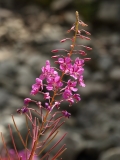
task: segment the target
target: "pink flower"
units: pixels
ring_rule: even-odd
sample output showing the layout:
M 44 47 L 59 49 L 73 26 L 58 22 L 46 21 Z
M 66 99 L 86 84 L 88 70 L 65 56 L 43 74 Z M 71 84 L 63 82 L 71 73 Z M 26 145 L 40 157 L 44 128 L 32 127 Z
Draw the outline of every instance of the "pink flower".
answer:
M 42 91 L 43 87 L 43 83 L 41 79 L 40 78 L 36 78 L 36 83 L 32 85 L 31 95 L 32 93 L 32 95 L 36 95 L 39 91 L 41 89 Z
M 53 70 L 55 69 L 51 67 L 50 66 L 50 61 L 48 59 L 46 62 L 46 66 L 44 67 L 42 67 L 42 74 L 38 77 L 42 80 L 43 80 L 48 77 L 52 75 L 58 75 L 58 72 Z
M 58 101 L 60 102 L 56 101 L 53 106 L 54 107 L 56 107 L 57 109 L 61 108 L 59 107 L 62 101 Z
M 72 92 L 68 89 L 66 89 L 63 93 L 63 95 L 62 93 L 63 98 L 67 100 L 68 99 L 72 96 Z
M 83 79 L 83 75 L 81 75 L 78 80 L 80 86 L 85 87 L 85 84 Z
M 76 101 L 80 101 L 81 99 L 79 94 L 74 94 L 73 97 Z
M 72 91 L 76 92 L 78 89 L 76 88 L 75 87 L 77 83 L 78 82 L 74 81 L 68 80 L 67 85 L 67 87 L 66 88 L 71 90 Z
M 74 104 L 74 100 L 71 96 L 67 101 L 70 103 L 69 106 L 72 106 L 73 102 Z
M 68 73 L 71 66 L 71 58 L 69 57 L 65 57 L 63 58 L 59 58 L 58 61 L 59 65 L 60 63 L 60 68 L 63 72 Z
M 50 99 L 50 97 L 49 92 L 45 92 L 47 93 L 44 93 L 44 99 Z
M 29 94 L 33 95 L 36 95 L 39 91 L 39 86 L 35 84 L 33 84 L 32 87 L 31 93 Z
M 46 90 L 47 88 L 47 90 L 51 90 L 60 89 L 58 88 L 62 87 L 63 84 L 60 79 L 60 76 L 55 76 L 57 77 L 48 77 L 47 82 Z
M 79 66 L 76 64 L 74 64 L 70 69 L 70 77 L 71 75 L 74 79 L 78 79 L 81 74 L 82 76 L 84 69 L 80 66 Z
M 84 60 L 79 58 L 78 56 L 75 60 L 75 64 L 77 64 L 79 66 L 83 66 L 84 62 Z

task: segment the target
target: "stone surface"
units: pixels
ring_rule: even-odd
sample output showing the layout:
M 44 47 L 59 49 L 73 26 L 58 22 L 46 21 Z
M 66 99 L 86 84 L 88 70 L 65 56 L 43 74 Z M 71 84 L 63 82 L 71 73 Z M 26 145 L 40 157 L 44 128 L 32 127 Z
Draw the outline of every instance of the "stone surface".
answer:
M 54 0 L 51 5 L 51 9 L 55 11 L 63 9 L 67 6 L 73 1 L 71 0 L 65 0 L 67 1 L 61 0 Z
M 113 67 L 109 73 L 110 78 L 114 80 L 120 80 L 120 67 L 118 66 L 114 66 L 114 69 Z
M 117 148 L 118 147 L 110 149 L 109 150 L 102 154 L 101 158 L 99 159 L 102 160 L 119 160 L 120 158 L 120 148 L 119 147 Z
M 104 21 L 108 21 L 112 23 L 113 22 L 119 21 L 119 8 L 120 10 L 119 2 L 115 0 L 116 1 L 109 1 L 111 2 L 105 1 L 104 1 L 100 4 L 98 13 L 98 17 L 96 18 L 103 20 Z

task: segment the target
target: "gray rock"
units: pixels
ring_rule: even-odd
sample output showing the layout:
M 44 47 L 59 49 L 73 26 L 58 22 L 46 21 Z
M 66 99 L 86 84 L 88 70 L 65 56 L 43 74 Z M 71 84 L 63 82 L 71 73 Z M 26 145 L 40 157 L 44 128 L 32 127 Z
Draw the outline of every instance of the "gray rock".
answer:
M 28 86 L 32 86 L 30 85 L 34 82 L 34 78 L 32 72 L 30 68 L 24 65 L 25 66 L 22 66 L 18 67 L 18 71 L 17 74 L 18 74 L 16 78 L 16 80 L 18 84 L 19 85 L 23 86 L 22 85 Z
M 94 100 L 92 100 L 90 101 L 85 104 L 81 104 L 81 106 L 79 106 L 79 110 L 76 118 L 77 121 L 75 122 L 79 124 L 78 125 L 84 128 L 89 127 L 96 125 L 96 121 L 93 120 L 97 119 L 97 123 L 99 123 L 99 120 L 101 124 L 101 119 L 100 117 L 98 121 L 99 112 L 100 114 L 101 112 L 101 108 L 99 102 Z M 107 118 L 106 114 L 104 117 L 107 119 Z M 103 121 L 103 118 L 102 119 Z
M 32 71 L 33 72 L 37 73 L 38 75 L 36 76 L 39 76 L 41 72 L 41 69 L 44 65 L 45 67 L 46 60 L 49 60 L 50 59 L 50 55 L 45 55 L 41 53 L 38 54 L 38 53 L 34 55 L 31 55 L 27 58 L 26 63 L 30 68 Z M 52 65 L 53 65 L 52 61 L 51 64 Z M 52 55 L 51 52 L 50 54 Z
M 92 77 L 92 80 L 95 81 L 101 82 L 105 80 L 105 76 L 103 72 L 95 72 Z
M 112 67 L 113 61 L 112 57 L 111 57 L 107 55 L 103 55 L 99 57 L 98 61 L 98 65 L 100 69 L 105 71 L 110 69 Z
M 109 1 L 102 1 L 104 2 L 100 3 L 100 5 L 98 13 L 97 18 L 103 21 L 105 21 L 113 23 L 117 21 L 119 21 L 119 12 L 120 8 L 119 1 L 113 1 L 107 2 Z
M 40 36 L 37 32 L 36 37 L 41 36 L 42 33 L 43 37 L 43 41 L 44 41 L 47 40 L 45 41 L 52 40 L 50 41 L 55 40 L 53 41 L 60 40 L 62 37 L 63 39 L 63 31 L 62 27 L 56 24 L 52 25 L 48 23 L 45 23 L 42 28 L 41 31 Z
M 10 78 L 11 76 L 15 76 L 13 75 L 17 73 L 17 67 L 16 69 L 17 63 L 14 58 L 10 59 L 8 56 L 7 60 L 1 62 L 0 65 L 0 76 L 4 76 L 3 75 L 7 76 L 6 79 L 7 81 L 7 77 Z
M 15 1 L 13 0 L 3 0 L 5 1 L 0 0 L 0 5 L 1 3 L 3 7 L 4 6 L 6 8 L 12 8 Z
M 94 82 L 86 81 L 85 84 L 86 82 L 86 87 L 80 87 L 79 90 L 81 94 L 81 95 L 90 96 L 92 94 L 96 94 L 94 93 L 98 94 L 105 93 L 106 92 L 105 87 L 106 86 L 102 83 L 98 82 Z
M 58 10 L 60 10 L 64 8 L 72 2 L 72 0 L 68 0 L 64 1 L 65 0 L 54 0 L 51 5 L 51 9 L 55 11 Z
M 70 23 L 71 25 L 74 24 L 75 18 L 75 12 L 65 12 L 64 14 L 64 18 L 66 22 Z
M 113 80 L 120 80 L 120 67 L 118 66 L 114 66 L 114 68 L 112 68 L 109 72 L 109 77 Z
M 2 28 L 4 28 L 4 34 L 1 36 L 4 36 L 9 42 L 12 41 L 17 42 L 21 41 L 25 42 L 26 41 L 30 41 L 31 39 L 30 35 L 25 26 L 22 19 L 20 18 L 21 17 L 17 18 L 13 16 L 14 17 L 10 17 L 10 18 L 5 20 L 3 24 L 2 22 Z
M 118 147 L 114 148 L 112 148 L 108 150 L 106 152 L 102 152 L 104 153 L 102 154 L 100 160 L 119 160 L 120 158 L 120 148 Z
M 24 85 L 20 85 L 20 87 L 19 85 L 15 91 L 15 94 L 21 97 L 28 97 L 30 95 L 31 87 L 26 86 Z M 32 84 L 31 85 L 32 87 Z
M 7 108 L 11 108 L 9 109 L 13 110 L 13 113 L 15 110 L 15 113 L 17 109 L 22 107 L 23 105 L 23 100 L 22 100 L 16 96 L 13 96 L 11 95 L 8 102 L 9 103 L 9 107 Z M 12 114 L 12 111 L 8 112 Z
M 8 100 L 10 95 L 8 94 L 6 90 L 1 88 L 0 91 L 0 110 L 3 110 L 4 108 L 4 106 L 8 104 Z
M 1 8 L 0 9 L 0 18 L 7 18 L 13 15 L 13 13 L 9 10 Z M 12 0 L 8 1 L 10 2 Z

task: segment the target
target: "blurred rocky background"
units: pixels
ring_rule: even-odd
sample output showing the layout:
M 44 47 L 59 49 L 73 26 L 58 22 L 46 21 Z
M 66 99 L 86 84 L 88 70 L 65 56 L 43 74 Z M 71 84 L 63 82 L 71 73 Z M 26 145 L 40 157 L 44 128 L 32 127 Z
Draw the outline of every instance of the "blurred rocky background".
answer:
M 50 50 L 58 48 L 69 48 L 69 43 L 60 44 L 59 41 L 67 36 L 66 31 L 71 27 L 75 20 L 75 11 L 78 10 L 80 15 L 80 19 L 89 25 L 86 29 L 92 33 L 91 41 L 80 41 L 80 43 L 90 46 L 94 49 L 88 52 L 88 57 L 92 57 L 91 61 L 86 63 L 84 76 L 85 78 L 86 88 L 79 88 L 82 100 L 77 104 L 70 108 L 64 105 L 63 108 L 67 108 L 68 111 L 72 113 L 72 117 L 67 121 L 66 119 L 66 124 L 61 130 L 61 134 L 66 131 L 68 132 L 67 138 L 64 141 L 67 145 L 68 150 L 63 154 L 63 159 L 68 160 L 120 160 L 120 0 L 51 0 L 0 0 L 0 132 L 2 131 L 4 136 L 8 139 L 8 123 L 12 125 L 11 114 L 14 114 L 15 119 L 21 132 L 25 135 L 25 122 L 23 117 L 16 114 L 16 110 L 22 106 L 23 106 L 23 99 L 30 96 L 31 85 L 35 82 L 35 78 L 39 76 L 42 67 L 47 59 L 50 59 L 52 54 Z M 17 145 L 20 150 L 23 149 L 16 137 Z M 40 95 L 39 98 L 42 102 L 42 98 Z

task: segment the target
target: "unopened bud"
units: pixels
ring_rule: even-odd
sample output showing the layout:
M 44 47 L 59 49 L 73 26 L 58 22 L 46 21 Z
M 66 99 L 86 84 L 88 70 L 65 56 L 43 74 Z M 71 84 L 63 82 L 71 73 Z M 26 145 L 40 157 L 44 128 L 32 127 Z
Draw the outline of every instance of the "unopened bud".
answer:
M 28 103 L 31 102 L 31 99 L 29 98 L 25 98 L 24 100 L 24 104 L 26 105 L 30 104 Z
M 59 64 L 59 62 L 58 61 L 54 61 L 55 64 Z
M 79 38 L 84 39 L 84 36 L 82 35 L 79 36 L 81 37 Z
M 80 38 L 83 39 L 90 40 L 90 38 L 82 35 L 80 35 Z
M 84 61 L 90 61 L 92 59 L 90 58 L 84 58 Z
M 68 33 L 72 30 L 67 30 L 67 34 Z
M 79 50 L 79 52 L 82 56 L 86 56 L 87 55 L 85 51 L 81 50 Z
M 83 22 L 81 22 L 81 24 L 84 28 L 84 26 L 89 26 Z
M 56 53 L 58 52 L 57 48 L 56 50 L 52 50 L 51 52 Z
M 92 48 L 86 46 L 87 51 L 88 50 L 92 50 Z
M 76 26 L 72 26 L 70 30 L 73 30 L 75 27 Z
M 75 26 L 72 26 L 70 30 L 67 31 L 68 34 L 71 30 L 74 30 Z
M 60 56 L 58 55 L 57 56 L 53 56 L 50 58 L 58 58 Z
M 84 32 L 88 35 L 91 35 L 91 33 L 87 31 Z
M 70 53 L 67 53 L 68 56 L 70 56 Z
M 63 39 L 60 41 L 61 43 L 66 41 L 66 39 Z
M 85 37 L 86 40 L 92 40 L 88 37 Z

